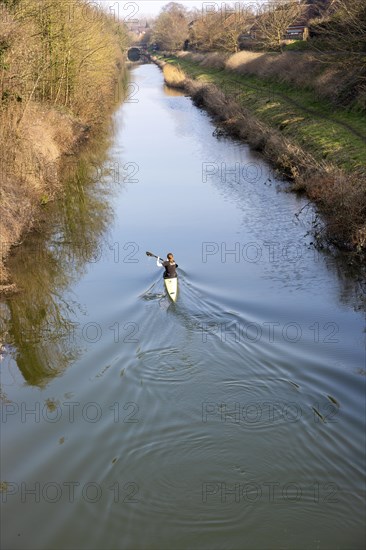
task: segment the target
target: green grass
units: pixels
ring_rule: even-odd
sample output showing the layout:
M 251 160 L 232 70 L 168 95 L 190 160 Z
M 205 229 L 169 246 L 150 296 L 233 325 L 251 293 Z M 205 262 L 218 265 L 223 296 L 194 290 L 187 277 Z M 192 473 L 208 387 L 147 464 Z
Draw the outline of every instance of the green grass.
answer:
M 277 129 L 292 142 L 297 144 L 310 153 L 319 161 L 325 160 L 349 172 L 364 166 L 366 162 L 366 142 L 341 124 L 345 124 L 366 137 L 366 119 L 362 115 L 341 109 L 336 109 L 331 103 L 319 98 L 310 90 L 292 87 L 287 84 L 280 83 L 250 75 L 240 75 L 228 71 L 202 67 L 195 63 L 184 59 L 171 57 L 163 59 L 170 63 L 179 65 L 188 76 L 202 82 L 213 83 L 230 95 L 234 95 L 237 101 L 259 119 L 269 126 Z

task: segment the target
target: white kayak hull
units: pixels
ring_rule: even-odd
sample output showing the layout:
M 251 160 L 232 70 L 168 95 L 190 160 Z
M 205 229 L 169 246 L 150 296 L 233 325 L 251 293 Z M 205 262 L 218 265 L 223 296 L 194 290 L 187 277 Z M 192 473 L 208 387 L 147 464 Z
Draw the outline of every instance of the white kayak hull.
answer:
M 178 278 L 176 277 L 174 278 L 165 278 L 164 281 L 167 292 L 169 296 L 173 302 L 176 302 L 177 298 L 178 288 Z

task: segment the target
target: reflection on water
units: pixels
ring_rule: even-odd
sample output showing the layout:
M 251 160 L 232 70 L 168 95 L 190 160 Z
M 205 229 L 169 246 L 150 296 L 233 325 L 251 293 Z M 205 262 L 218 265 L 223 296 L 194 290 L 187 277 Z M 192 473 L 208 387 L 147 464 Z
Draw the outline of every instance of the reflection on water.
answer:
M 164 91 L 164 95 L 172 97 L 181 97 L 183 92 L 174 88 L 168 87 L 168 86 L 164 84 L 163 91 Z
M 73 319 L 80 311 L 80 305 L 72 297 L 67 295 L 67 290 L 71 283 L 77 281 L 90 264 L 100 259 L 101 242 L 113 220 L 113 210 L 109 201 L 113 195 L 113 183 L 106 155 L 109 142 L 105 134 L 104 141 L 100 135 L 97 143 L 90 144 L 77 160 L 68 160 L 64 166 L 64 190 L 62 199 L 50 205 L 38 230 L 31 233 L 20 247 L 15 249 L 8 263 L 13 275 L 14 281 L 22 291 L 7 301 L 7 307 L 3 304 L 4 324 L 2 328 L 9 351 L 13 354 L 19 368 L 28 384 L 42 386 L 59 374 L 79 356 L 80 352 L 73 337 L 74 329 Z

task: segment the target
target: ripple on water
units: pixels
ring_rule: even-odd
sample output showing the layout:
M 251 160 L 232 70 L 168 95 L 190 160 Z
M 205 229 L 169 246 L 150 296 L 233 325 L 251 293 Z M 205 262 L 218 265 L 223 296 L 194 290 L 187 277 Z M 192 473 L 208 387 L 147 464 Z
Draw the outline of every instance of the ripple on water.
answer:
M 184 382 L 190 379 L 194 374 L 197 368 L 197 361 L 193 360 L 188 352 L 182 349 L 166 347 L 167 348 L 156 348 L 138 352 L 136 358 L 138 363 L 135 368 L 135 373 L 139 372 L 142 379 L 152 382 L 158 383 L 165 382 Z

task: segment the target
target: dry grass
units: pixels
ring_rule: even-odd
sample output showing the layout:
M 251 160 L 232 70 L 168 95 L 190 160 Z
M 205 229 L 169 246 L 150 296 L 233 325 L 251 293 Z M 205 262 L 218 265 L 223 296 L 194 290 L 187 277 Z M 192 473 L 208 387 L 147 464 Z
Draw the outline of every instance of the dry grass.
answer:
M 185 87 L 186 76 L 184 72 L 180 68 L 166 63 L 163 67 L 163 72 L 165 81 L 167 85 L 175 88 L 182 89 Z
M 347 71 L 337 63 L 338 59 L 332 56 L 322 57 L 310 52 L 285 52 L 281 54 L 271 53 L 262 53 L 246 51 L 241 51 L 231 56 L 226 63 L 226 69 L 245 75 L 253 75 L 292 85 L 299 88 L 306 88 L 315 92 L 318 96 L 328 100 L 338 105 L 348 106 L 352 105 L 362 110 L 366 111 L 365 89 L 359 86 L 355 88 L 354 83 L 358 77 L 358 68 L 347 67 Z
M 0 127 L 0 145 L 2 157 L 2 171 L 0 213 L 1 259 L 0 264 L 0 282 L 7 282 L 8 273 L 4 265 L 4 261 L 11 247 L 22 239 L 26 231 L 33 226 L 38 216 L 40 208 L 49 201 L 53 199 L 60 190 L 59 175 L 60 160 L 62 155 L 72 149 L 80 136 L 80 132 L 75 132 L 75 124 L 71 117 L 60 113 L 53 109 L 42 109 L 39 105 L 31 103 L 19 126 L 17 122 L 22 111 L 20 106 L 12 108 L 10 112 L 2 112 L 2 120 L 7 122 Z
M 366 86 L 355 86 L 354 84 L 360 76 L 357 67 L 350 67 L 346 70 L 338 64 L 335 56 L 322 57 L 311 52 L 292 52 L 276 53 L 254 52 L 246 50 L 230 55 L 220 52 L 201 53 L 179 52 L 176 57 L 196 63 L 202 67 L 214 69 L 225 69 L 243 75 L 251 75 L 304 89 L 312 90 L 318 97 L 326 99 L 338 105 L 353 106 L 362 111 L 366 111 Z
M 205 54 L 188 52 L 178 52 L 177 56 L 182 58 L 199 64 L 203 67 L 207 67 L 217 69 L 224 69 L 229 55 L 221 52 L 210 52 Z
M 301 87 L 315 87 L 318 77 L 324 79 L 324 73 L 325 67 L 320 65 L 310 54 L 305 53 L 299 54 L 291 52 L 287 52 L 280 54 L 251 52 L 243 51 L 235 54 L 228 59 L 226 66 L 227 69 L 243 74 L 255 75 L 264 78 L 268 78 L 294 85 Z M 329 93 L 328 84 L 323 89 L 324 94 Z
M 260 52 L 254 52 L 246 50 L 230 55 L 220 52 L 203 53 L 179 52 L 176 56 L 189 61 L 213 69 L 225 69 L 244 75 L 252 75 L 303 88 L 311 89 L 320 97 L 340 105 L 345 101 L 347 105 L 352 102 L 357 103 L 360 108 L 366 109 L 365 89 L 359 88 L 351 93 L 349 98 L 345 98 L 346 90 L 352 88 L 352 82 L 356 75 L 349 71 L 345 74 L 342 68 L 329 60 L 323 62 L 311 52 L 285 52 L 281 54 Z
M 306 191 L 308 195 L 319 207 L 327 222 L 325 229 L 325 234 L 326 240 L 340 246 L 345 246 L 353 249 L 359 252 L 366 251 L 366 188 L 364 179 L 359 174 L 347 175 L 333 170 L 326 174 L 316 174 L 306 182 Z
M 1 5 L 0 36 L 0 157 L 1 161 L 0 234 L 1 247 L 0 264 L 0 283 L 9 288 L 9 274 L 6 268 L 5 261 L 11 247 L 20 242 L 26 232 L 36 223 L 43 205 L 54 198 L 60 192 L 59 173 L 61 156 L 74 151 L 89 127 L 100 123 L 116 100 L 115 95 L 116 81 L 122 67 L 123 30 L 101 12 L 97 15 L 94 7 L 78 0 L 73 3 L 74 17 L 70 19 L 69 6 L 56 0 L 49 0 L 43 5 L 44 11 L 40 12 L 41 5 L 33 0 L 22 0 L 21 10 L 13 10 Z

